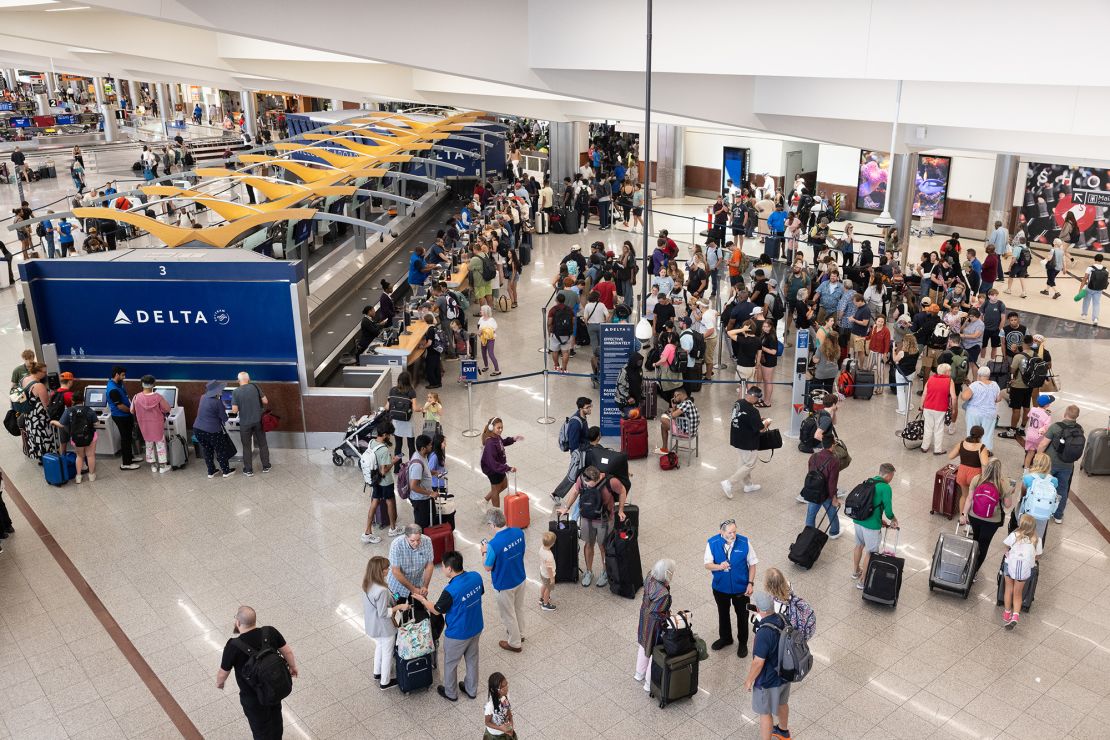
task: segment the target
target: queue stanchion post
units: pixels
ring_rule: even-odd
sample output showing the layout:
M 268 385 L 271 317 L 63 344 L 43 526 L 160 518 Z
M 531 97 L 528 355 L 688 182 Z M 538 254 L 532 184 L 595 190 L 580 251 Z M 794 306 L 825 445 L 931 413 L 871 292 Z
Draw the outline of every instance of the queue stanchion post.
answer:
M 537 419 L 538 423 L 545 425 L 555 423 L 555 418 L 549 415 L 549 373 L 545 368 L 543 375 L 543 415 Z
M 478 376 L 477 359 L 470 359 L 468 360 L 461 360 L 461 373 L 466 381 L 467 389 L 468 421 L 467 428 L 463 430 L 462 436 L 469 438 L 478 436 L 481 432 L 473 425 L 473 401 L 472 396 L 473 382 Z

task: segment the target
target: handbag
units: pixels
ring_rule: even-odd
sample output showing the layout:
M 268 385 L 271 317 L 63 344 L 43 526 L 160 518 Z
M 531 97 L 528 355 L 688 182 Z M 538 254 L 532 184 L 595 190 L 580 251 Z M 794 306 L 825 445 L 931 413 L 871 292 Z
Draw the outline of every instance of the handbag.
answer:
M 237 451 L 233 441 L 226 429 L 223 429 L 221 434 L 220 445 L 219 449 L 225 454 L 228 459 L 236 455 Z M 138 429 L 137 424 L 135 429 Z
M 273 413 L 271 410 L 268 409 L 263 412 L 261 419 L 261 426 L 264 432 L 269 432 L 274 431 L 279 427 L 281 417 Z
M 839 462 L 841 471 L 845 470 L 851 463 L 852 459 L 844 443 L 840 439 L 836 439 L 831 448 L 832 452 L 837 458 Z
M 783 444 L 781 433 L 778 429 L 764 429 L 759 434 L 758 451 L 771 450 L 771 455 L 765 460 L 761 460 L 761 462 L 768 462 L 773 458 L 774 450 L 781 448 Z
M 430 620 L 426 618 L 418 621 L 413 617 L 406 621 L 402 615 L 402 622 L 398 626 L 396 641 L 397 656 L 402 660 L 410 660 L 431 654 L 435 649 L 433 640 Z
M 1061 388 L 1060 376 L 1049 374 L 1041 388 L 1041 392 L 1059 392 Z

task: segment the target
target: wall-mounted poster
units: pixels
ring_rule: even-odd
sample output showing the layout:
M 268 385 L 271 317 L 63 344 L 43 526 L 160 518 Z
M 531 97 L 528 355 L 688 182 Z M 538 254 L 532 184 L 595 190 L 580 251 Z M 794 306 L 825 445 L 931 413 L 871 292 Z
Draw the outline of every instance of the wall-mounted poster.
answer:
M 1030 241 L 1048 243 L 1059 237 L 1065 221 L 1070 215 L 1074 220 L 1073 236 L 1068 240 L 1076 247 L 1101 252 L 1110 248 L 1110 233 L 1107 226 L 1107 211 L 1110 206 L 1110 170 L 1054 164 L 1029 163 L 1020 221 Z
M 952 158 L 943 156 L 919 156 L 913 208 L 913 215 L 920 216 L 930 212 L 938 219 L 943 219 Z M 856 210 L 879 212 L 885 209 L 890 169 L 890 156 L 885 152 L 870 150 L 861 150 L 857 191 Z

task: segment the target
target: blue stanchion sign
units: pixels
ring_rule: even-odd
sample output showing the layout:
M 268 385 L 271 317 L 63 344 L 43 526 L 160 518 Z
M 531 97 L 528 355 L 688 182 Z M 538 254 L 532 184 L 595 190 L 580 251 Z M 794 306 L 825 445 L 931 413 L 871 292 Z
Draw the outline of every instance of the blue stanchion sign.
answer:
M 635 347 L 634 327 L 629 324 L 606 324 L 601 326 L 600 337 L 599 369 L 600 377 L 600 427 L 603 436 L 614 436 L 620 434 L 620 426 L 621 414 L 615 398 L 618 378 L 621 370 L 627 363 Z
M 475 360 L 461 360 L 461 375 L 464 380 L 470 382 L 478 380 L 479 375 L 477 361 Z

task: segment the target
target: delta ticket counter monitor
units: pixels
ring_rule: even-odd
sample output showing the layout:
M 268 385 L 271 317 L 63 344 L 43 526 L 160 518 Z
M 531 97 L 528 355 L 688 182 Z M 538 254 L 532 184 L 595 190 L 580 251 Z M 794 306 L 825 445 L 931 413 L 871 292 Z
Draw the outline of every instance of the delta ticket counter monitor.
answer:
M 112 456 L 119 454 L 121 449 L 120 436 L 117 426 L 112 420 L 108 403 L 107 390 L 106 386 L 86 386 L 85 391 L 85 405 L 95 410 L 97 414 L 96 428 L 97 432 L 97 454 Z
M 175 436 L 181 436 L 187 443 L 189 439 L 184 410 L 178 403 L 179 388 L 175 386 L 156 386 L 154 391 L 163 396 L 171 410 L 165 419 L 164 430 L 167 439 L 171 439 Z
M 221 393 L 221 400 L 228 417 L 225 428 L 233 443 L 235 449 L 235 453 L 232 459 L 242 459 L 242 445 L 240 435 L 240 422 L 237 414 L 233 414 L 232 410 L 233 402 L 233 393 L 240 386 L 226 386 Z

